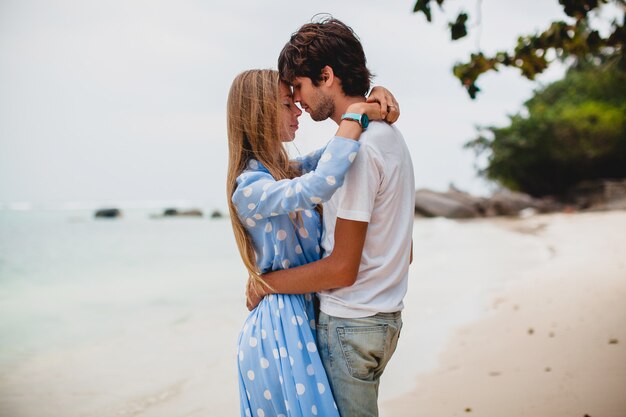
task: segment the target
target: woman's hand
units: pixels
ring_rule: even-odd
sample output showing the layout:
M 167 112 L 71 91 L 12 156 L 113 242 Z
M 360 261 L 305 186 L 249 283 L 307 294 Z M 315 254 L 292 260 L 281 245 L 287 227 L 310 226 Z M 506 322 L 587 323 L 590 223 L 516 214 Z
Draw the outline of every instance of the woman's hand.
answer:
M 380 104 L 376 103 L 357 102 L 348 106 L 346 113 L 366 114 L 369 120 L 382 120 Z M 339 125 L 336 136 L 356 140 L 358 140 L 363 130 L 361 124 L 351 120 L 342 120 Z
M 382 115 L 381 106 L 379 103 L 375 102 L 372 103 L 362 102 L 350 104 L 346 112 L 347 113 L 366 114 L 370 121 L 379 120 L 383 120 L 384 116 Z
M 391 124 L 397 121 L 400 115 L 399 105 L 395 98 L 390 91 L 383 87 L 379 86 L 375 86 L 371 91 L 367 99 L 367 103 L 379 103 L 382 119 Z

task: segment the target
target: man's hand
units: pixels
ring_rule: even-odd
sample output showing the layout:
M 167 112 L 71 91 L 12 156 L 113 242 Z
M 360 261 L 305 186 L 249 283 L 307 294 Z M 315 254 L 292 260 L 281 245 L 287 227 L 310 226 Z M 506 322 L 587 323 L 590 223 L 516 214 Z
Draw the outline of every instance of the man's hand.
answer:
M 249 276 L 246 287 L 246 305 L 249 311 L 252 311 L 258 305 L 265 295 L 264 286 L 257 280 Z
M 391 124 L 397 121 L 400 115 L 399 105 L 395 98 L 390 91 L 380 86 L 375 86 L 371 91 L 367 99 L 368 103 L 376 102 L 380 104 L 380 108 L 382 117 L 385 121 Z

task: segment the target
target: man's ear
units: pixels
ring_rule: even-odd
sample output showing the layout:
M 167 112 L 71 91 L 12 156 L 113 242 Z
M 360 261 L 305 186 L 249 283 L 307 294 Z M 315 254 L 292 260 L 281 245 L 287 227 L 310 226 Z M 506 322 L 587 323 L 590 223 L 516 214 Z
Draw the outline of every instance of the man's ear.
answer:
M 335 78 L 333 69 L 330 66 L 326 65 L 328 66 L 323 67 L 321 71 L 321 83 L 326 86 L 330 87 L 331 86 L 335 83 Z

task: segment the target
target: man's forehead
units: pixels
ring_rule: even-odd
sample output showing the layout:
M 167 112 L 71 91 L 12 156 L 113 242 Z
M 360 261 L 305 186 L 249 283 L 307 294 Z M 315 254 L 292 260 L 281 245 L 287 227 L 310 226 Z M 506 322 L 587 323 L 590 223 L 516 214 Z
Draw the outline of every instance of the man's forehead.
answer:
M 295 77 L 291 82 L 291 86 L 295 88 L 296 88 L 301 86 L 303 82 L 306 82 L 307 78 L 308 77 Z

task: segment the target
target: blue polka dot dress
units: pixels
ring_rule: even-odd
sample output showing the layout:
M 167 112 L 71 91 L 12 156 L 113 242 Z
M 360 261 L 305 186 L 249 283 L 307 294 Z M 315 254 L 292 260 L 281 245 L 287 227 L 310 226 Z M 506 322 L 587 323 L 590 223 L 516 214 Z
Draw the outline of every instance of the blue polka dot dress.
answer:
M 241 415 L 246 417 L 311 416 L 340 417 L 316 345 L 313 294 L 292 295 L 275 293 L 264 298 L 248 317 L 239 336 L 237 358 L 239 376 Z M 355 157 L 359 146 L 357 141 L 334 136 L 326 147 L 296 161 L 300 166 L 303 175 L 295 179 L 276 181 L 259 161 L 250 160 L 246 169 L 237 179 L 237 187 L 232 197 L 240 218 L 251 237 L 256 252 L 258 266 L 262 273 L 299 266 L 320 259 L 321 220 L 314 208 L 318 204 L 328 200 L 343 183 L 344 177 Z

